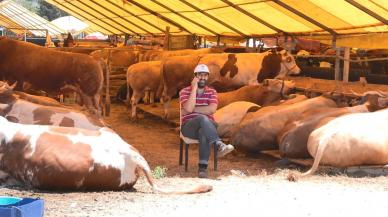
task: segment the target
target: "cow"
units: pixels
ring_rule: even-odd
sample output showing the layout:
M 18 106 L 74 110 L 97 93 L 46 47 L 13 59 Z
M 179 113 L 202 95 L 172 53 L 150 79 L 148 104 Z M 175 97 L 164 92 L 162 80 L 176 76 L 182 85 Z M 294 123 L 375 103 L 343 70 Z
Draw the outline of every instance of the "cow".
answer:
M 6 80 L 14 80 L 18 81 L 18 89 L 21 89 L 24 81 L 28 82 L 34 86 L 39 88 L 47 92 L 62 92 L 68 89 L 74 90 L 80 95 L 85 106 L 92 111 L 97 112 L 100 108 L 99 103 L 101 90 L 103 83 L 103 70 L 98 62 L 89 55 L 56 51 L 29 43 L 0 37 L 0 76 Z
M 149 100 L 152 105 L 155 99 L 155 95 L 158 89 L 160 81 L 160 73 L 161 61 L 150 61 L 148 62 L 143 62 L 137 63 L 129 67 L 127 71 L 127 90 L 132 89 L 132 96 L 130 96 L 130 91 L 127 91 L 127 100 L 130 99 L 132 112 L 131 111 L 131 116 L 134 120 L 136 117 L 136 107 L 141 98 L 142 98 L 146 95 L 149 96 Z
M 227 92 L 218 94 L 218 109 L 219 109 L 233 102 L 240 101 L 244 101 L 251 102 L 257 104 L 261 106 L 266 106 L 281 99 L 284 99 L 295 86 L 295 83 L 292 81 L 287 81 L 275 79 L 266 79 L 262 84 L 247 86 L 242 87 L 234 91 Z
M 242 101 L 238 101 L 229 104 L 217 110 L 214 115 L 215 120 L 218 126 L 217 131 L 219 136 L 225 138 L 230 138 L 233 131 L 239 124 L 243 119 L 247 113 L 251 112 L 255 112 L 261 108 L 261 106 L 251 102 Z M 307 99 L 307 97 L 303 95 L 294 95 L 295 96 L 290 95 L 291 99 L 278 101 L 275 103 L 271 103 L 270 105 L 276 104 L 277 105 L 289 105 L 293 104 L 298 103 Z
M 236 129 L 232 133 L 232 144 L 236 146 L 236 148 L 250 152 L 259 152 L 265 150 L 269 150 L 278 149 L 277 136 L 288 120 L 293 117 L 299 115 L 308 109 L 324 107 L 337 107 L 336 103 L 332 100 L 326 97 L 322 96 L 310 99 L 295 104 L 264 107 L 255 112 L 247 114 Z
M 209 67 L 210 75 L 208 83 L 218 91 L 221 92 L 233 90 L 247 85 L 260 83 L 269 78 L 282 78 L 288 74 L 299 74 L 300 70 L 296 64 L 294 58 L 285 51 L 277 53 L 268 52 L 260 53 L 251 53 L 229 54 L 225 53 L 219 54 L 211 54 L 193 55 L 181 57 L 170 57 L 165 59 L 162 64 L 161 73 L 162 98 L 165 105 L 165 118 L 168 118 L 169 103 L 172 97 L 176 95 L 179 89 L 183 88 L 190 85 L 193 75 L 193 70 L 197 64 L 205 64 Z
M 85 113 L 67 107 L 49 106 L 37 104 L 23 99 L 13 92 L 12 90 L 14 86 L 9 87 L 6 83 L 0 81 L 0 115 L 4 117 L 8 120 L 17 123 L 27 124 L 50 125 L 69 127 L 74 127 L 93 130 L 97 130 L 107 126 L 99 116 L 93 114 Z
M 379 101 L 383 101 L 382 95 L 368 92 L 363 96 L 366 101 L 364 104 L 352 107 L 334 108 L 320 108 L 308 110 L 302 113 L 300 117 L 296 117 L 288 121 L 278 135 L 279 150 L 282 157 L 297 158 L 307 158 L 311 157 L 307 149 L 307 141 L 310 134 L 313 130 L 317 128 L 318 124 L 325 118 L 330 117 L 338 117 L 347 114 L 353 113 L 357 113 L 372 112 L 383 108 L 386 106 L 381 102 L 380 104 Z
M 139 152 L 110 129 L 102 128 L 98 130 L 89 130 L 65 127 L 34 125 L 27 125 L 9 122 L 4 118 L 0 116 L 0 145 L 0 170 L 28 186 L 39 189 L 60 191 L 69 190 L 99 190 L 123 190 L 132 188 L 139 177 L 139 173 L 143 172 L 155 192 L 170 193 L 200 193 L 212 191 L 212 186 L 206 185 L 200 185 L 190 190 L 176 191 L 170 191 L 159 187 L 154 183 L 149 165 Z
M 306 172 L 300 175 L 290 174 L 287 178 L 291 181 L 295 181 L 299 178 L 313 174 L 317 169 L 320 163 L 342 168 L 351 166 L 370 165 L 383 165 L 388 164 L 388 109 L 384 109 L 379 111 L 367 113 L 358 113 L 346 115 L 336 118 L 331 118 L 323 120 L 322 126 L 314 130 L 309 136 L 307 145 L 308 151 L 314 158 L 314 162 L 311 168 Z
M 126 71 L 124 70 L 123 70 L 136 63 L 139 62 L 139 51 L 130 50 L 124 49 L 103 49 L 101 50 L 97 50 L 90 53 L 91 56 L 96 57 L 102 58 L 106 63 L 108 62 L 109 52 L 110 52 L 109 64 L 114 68 L 115 67 L 120 67 L 120 71 Z
M 222 138 L 228 138 L 231 136 L 230 134 L 233 129 L 239 124 L 246 114 L 248 112 L 253 112 L 261 108 L 260 107 L 260 106 L 254 103 L 245 101 L 236 101 L 238 102 L 233 102 L 220 109 L 217 110 L 214 115 L 215 122 L 218 124 L 217 129 L 218 135 Z
M 283 78 L 287 75 L 295 75 L 300 73 L 300 69 L 295 62 L 294 58 L 287 51 L 283 50 L 281 52 L 275 53 L 269 51 L 261 53 L 243 53 L 235 54 L 231 53 L 215 54 L 211 54 L 203 55 L 198 64 L 206 64 L 209 68 L 210 72 L 209 83 L 213 83 L 213 85 L 221 86 L 224 90 L 232 90 L 247 85 L 261 83 L 268 78 Z
M 171 51 L 159 50 L 155 50 L 145 51 L 141 56 L 140 61 L 161 61 L 166 58 L 170 57 L 179 56 L 194 55 L 198 55 L 212 53 L 221 53 L 223 52 L 223 48 L 205 48 L 201 49 L 187 49 Z

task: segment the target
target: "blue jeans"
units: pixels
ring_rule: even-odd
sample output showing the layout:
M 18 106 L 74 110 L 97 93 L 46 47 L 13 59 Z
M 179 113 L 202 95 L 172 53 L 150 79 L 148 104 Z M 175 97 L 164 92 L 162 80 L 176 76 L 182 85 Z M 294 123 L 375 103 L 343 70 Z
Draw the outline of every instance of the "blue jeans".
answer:
M 200 115 L 188 121 L 181 126 L 181 131 L 184 136 L 193 139 L 199 140 L 199 164 L 208 164 L 210 154 L 211 144 L 221 140 L 218 135 L 216 130 L 217 124 L 204 115 Z

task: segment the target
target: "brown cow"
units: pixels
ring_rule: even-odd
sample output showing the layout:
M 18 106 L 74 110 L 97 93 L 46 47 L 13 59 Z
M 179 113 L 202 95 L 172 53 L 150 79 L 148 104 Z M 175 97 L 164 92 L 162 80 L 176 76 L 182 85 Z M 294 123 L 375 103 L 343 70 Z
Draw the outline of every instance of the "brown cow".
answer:
M 138 62 L 139 62 L 139 51 L 130 50 L 122 49 L 110 49 L 111 54 L 110 55 L 110 60 L 109 64 L 114 67 L 119 67 L 126 68 Z M 91 53 L 90 52 L 90 56 L 102 58 L 106 63 L 108 61 L 109 51 L 109 49 L 101 49 L 103 50 L 98 50 Z
M 247 114 L 232 134 L 232 144 L 241 149 L 252 152 L 258 152 L 265 150 L 278 149 L 278 145 L 276 139 L 278 134 L 284 126 L 287 121 L 291 118 L 299 115 L 308 109 L 324 107 L 337 107 L 336 103 L 331 99 L 324 97 L 318 97 L 310 99 L 295 104 L 289 105 L 271 106 L 265 107 L 255 112 Z
M 260 53 L 223 54 L 211 54 L 193 55 L 182 57 L 172 57 L 166 58 L 162 65 L 161 74 L 161 81 L 163 88 L 162 98 L 165 105 L 165 117 L 168 117 L 169 102 L 174 95 L 176 95 L 178 90 L 189 85 L 193 77 L 193 71 L 196 65 L 200 63 L 206 64 L 210 69 L 209 85 L 214 87 L 218 91 L 224 91 L 233 90 L 251 84 L 261 83 L 264 79 L 277 77 L 281 78 L 288 74 L 297 74 L 301 71 L 296 64 L 293 57 L 283 50 L 281 53 L 275 54 L 270 52 Z
M 140 61 L 160 61 L 168 57 L 180 56 L 191 55 L 196 55 L 212 53 L 222 53 L 224 49 L 220 48 L 204 48 L 202 49 L 187 49 L 171 51 L 159 50 L 155 50 L 145 51 L 142 55 Z
M 16 94 L 13 93 L 12 88 L 5 83 L 1 82 L 0 89 L 0 115 L 11 121 L 16 123 L 29 124 L 49 125 L 69 127 L 74 127 L 93 130 L 97 130 L 107 125 L 97 116 L 92 114 L 88 114 L 65 107 L 47 106 L 38 104 L 22 99 Z M 37 101 L 34 97 L 32 101 Z
M 8 39 L 4 37 L 0 37 L 0 76 L 8 80 L 17 80 L 19 87 L 22 87 L 24 81 L 31 83 L 32 85 L 48 92 L 62 92 L 66 89 L 71 89 L 77 91 L 80 95 L 86 107 L 94 111 L 99 110 L 99 103 L 100 93 L 103 83 L 103 70 L 98 62 L 88 55 L 56 51 L 29 43 Z
M 127 90 L 131 88 L 133 92 L 131 98 L 129 92 L 131 91 L 127 91 L 127 96 L 127 100 L 131 100 L 131 106 L 132 112 L 131 117 L 136 119 L 136 107 L 141 98 L 145 96 L 145 95 L 149 95 L 150 103 L 154 103 L 155 97 L 155 93 L 157 92 L 160 81 L 160 71 L 161 61 L 151 61 L 147 62 L 143 62 L 137 63 L 129 67 L 127 73 Z
M 214 118 L 218 126 L 217 125 L 217 129 L 218 135 L 222 138 L 229 138 L 232 131 L 239 124 L 246 114 L 248 112 L 252 112 L 257 110 L 260 109 L 260 106 L 256 104 L 251 102 L 242 101 L 238 101 L 229 104 L 226 106 L 216 111 L 214 115 Z
M 266 106 L 273 102 L 278 101 L 288 95 L 290 91 L 295 87 L 295 83 L 292 81 L 284 81 L 276 79 L 266 79 L 264 83 L 256 85 L 246 86 L 234 91 L 223 93 L 218 93 L 218 109 L 219 109 L 233 102 L 240 101 L 244 101 L 251 102 L 257 104 L 261 106 Z
M 141 170 L 145 174 L 154 191 L 165 193 L 200 193 L 212 191 L 212 186 L 206 185 L 200 185 L 191 190 L 177 191 L 167 191 L 159 187 L 154 183 L 149 165 L 137 150 L 123 140 L 110 129 L 103 128 L 99 130 L 89 130 L 65 127 L 33 125 L 26 125 L 9 122 L 4 118 L 0 116 L 0 140 L 2 141 L 0 151 L 0 169 L 12 177 L 28 186 L 41 189 L 56 190 L 116 190 L 131 189 L 135 184 Z

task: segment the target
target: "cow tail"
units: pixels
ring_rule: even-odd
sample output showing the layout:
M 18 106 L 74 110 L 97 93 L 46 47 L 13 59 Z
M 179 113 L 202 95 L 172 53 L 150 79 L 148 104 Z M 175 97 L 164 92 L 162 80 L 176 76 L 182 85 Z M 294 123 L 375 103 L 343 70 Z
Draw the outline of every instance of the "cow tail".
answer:
M 199 185 L 192 187 L 194 188 L 183 190 L 168 190 L 158 186 L 155 182 L 152 176 L 150 167 L 143 157 L 141 161 L 143 162 L 139 162 L 138 165 L 144 173 L 148 182 L 151 186 L 154 192 L 165 194 L 193 194 L 204 193 L 212 191 L 212 186 L 208 185 Z
M 322 158 L 323 154 L 326 149 L 328 143 L 328 139 L 327 138 L 323 138 L 318 141 L 318 147 L 315 155 L 313 164 L 312 166 L 307 172 L 303 173 L 299 176 L 298 176 L 294 174 L 289 174 L 287 178 L 290 181 L 295 181 L 299 179 L 297 178 L 300 178 L 311 175 L 317 170 L 320 162 Z

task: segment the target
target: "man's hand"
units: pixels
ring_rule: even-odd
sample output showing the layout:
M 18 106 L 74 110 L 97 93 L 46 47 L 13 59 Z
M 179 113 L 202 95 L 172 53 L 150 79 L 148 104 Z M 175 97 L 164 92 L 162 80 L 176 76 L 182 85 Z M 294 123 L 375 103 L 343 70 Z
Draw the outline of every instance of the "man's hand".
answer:
M 195 75 L 191 83 L 192 90 L 195 91 L 199 88 L 198 87 L 199 77 L 198 79 Z

